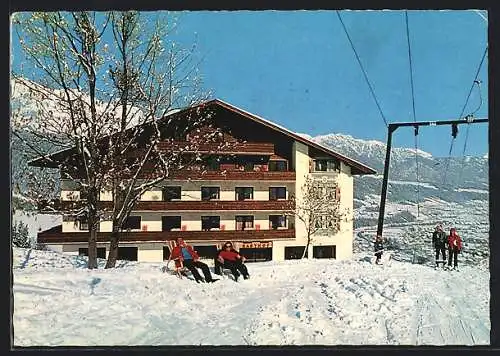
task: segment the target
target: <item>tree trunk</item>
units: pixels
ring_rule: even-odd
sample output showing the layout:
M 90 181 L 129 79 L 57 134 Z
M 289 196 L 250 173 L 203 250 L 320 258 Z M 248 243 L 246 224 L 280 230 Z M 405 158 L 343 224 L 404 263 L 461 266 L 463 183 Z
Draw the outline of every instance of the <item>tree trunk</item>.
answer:
M 88 195 L 88 224 L 90 233 L 88 243 L 88 269 L 98 269 L 97 258 L 97 227 L 99 222 L 96 211 L 96 202 L 98 198 L 96 190 L 91 188 Z
M 90 233 L 88 243 L 88 269 L 96 269 L 98 268 L 97 261 L 97 230 L 95 224 L 91 225 L 91 221 L 89 218 L 89 225 Z
M 118 257 L 119 235 L 119 231 L 113 229 L 110 239 L 110 248 L 107 261 L 105 267 L 106 269 L 115 267 L 117 258 Z
M 302 259 L 304 259 L 308 250 L 308 246 L 309 248 L 311 237 L 310 239 L 310 234 L 308 231 L 307 242 L 305 248 L 303 252 Z

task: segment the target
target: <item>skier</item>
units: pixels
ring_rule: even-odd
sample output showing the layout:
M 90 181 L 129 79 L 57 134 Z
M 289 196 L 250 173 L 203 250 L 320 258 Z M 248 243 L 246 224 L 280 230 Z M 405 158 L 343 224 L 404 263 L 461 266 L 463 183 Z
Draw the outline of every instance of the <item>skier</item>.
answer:
M 452 255 L 453 257 L 454 266 L 453 269 L 458 271 L 458 265 L 457 261 L 458 257 L 458 253 L 460 253 L 462 248 L 462 240 L 458 234 L 457 233 L 455 228 L 451 228 L 450 230 L 450 234 L 448 237 L 448 268 L 451 269 L 452 259 Z
M 377 235 L 376 239 L 374 243 L 374 248 L 376 259 L 375 263 L 377 264 L 381 264 L 381 262 L 380 262 L 384 249 L 383 241 L 384 243 L 384 241 L 381 235 Z
M 239 273 L 240 271 L 244 278 L 245 279 L 249 279 L 249 274 L 247 268 L 243 263 L 245 261 L 245 257 L 239 254 L 233 247 L 231 242 L 227 242 L 224 246 L 223 250 L 218 253 L 217 260 L 222 265 L 218 268 L 222 267 L 230 269 L 234 277 L 235 281 L 238 281 Z
M 432 240 L 435 250 L 436 269 L 439 268 L 439 263 L 442 263 L 443 268 L 445 267 L 446 257 L 446 252 L 445 252 L 448 239 L 445 233 L 442 228 L 442 224 L 440 224 L 436 226 L 435 231 L 434 231 L 432 236 Z M 441 251 L 442 259 L 443 260 L 439 260 L 439 255 Z
M 214 282 L 218 280 L 212 278 L 210 271 L 207 265 L 199 260 L 199 256 L 193 249 L 190 245 L 186 244 L 182 238 L 177 238 L 177 244 L 172 250 L 171 254 L 170 259 L 174 260 L 179 259 L 183 266 L 189 269 L 193 275 L 197 283 L 199 283 L 203 281 L 208 282 Z M 204 281 L 196 268 L 200 268 L 203 272 L 205 279 Z

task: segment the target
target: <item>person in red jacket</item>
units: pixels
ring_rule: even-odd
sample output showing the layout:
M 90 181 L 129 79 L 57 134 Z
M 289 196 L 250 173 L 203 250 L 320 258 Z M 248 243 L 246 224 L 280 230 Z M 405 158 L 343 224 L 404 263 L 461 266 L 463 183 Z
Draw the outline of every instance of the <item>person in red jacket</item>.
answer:
M 176 239 L 177 244 L 172 250 L 171 254 L 170 259 L 176 261 L 176 266 L 181 264 L 185 267 L 189 269 L 198 283 L 204 280 L 203 279 L 196 268 L 200 268 L 203 273 L 205 278 L 204 282 L 212 282 L 217 281 L 217 279 L 213 279 L 208 266 L 204 262 L 199 261 L 199 257 L 195 250 L 189 245 L 185 243 L 181 237 Z
M 221 263 L 224 268 L 228 268 L 232 273 L 234 277 L 235 281 L 237 281 L 239 276 L 239 271 L 243 275 L 244 279 L 249 279 L 249 274 L 247 268 L 243 263 L 245 261 L 245 257 L 241 255 L 235 250 L 234 250 L 231 242 L 225 242 L 223 249 L 218 253 L 217 260 Z
M 453 269 L 458 269 L 458 265 L 457 261 L 458 257 L 458 253 L 460 253 L 462 248 L 462 241 L 460 237 L 457 233 L 455 228 L 451 228 L 450 230 L 450 234 L 448 237 L 448 268 L 451 268 L 452 262 L 452 257 L 453 259 L 454 265 Z

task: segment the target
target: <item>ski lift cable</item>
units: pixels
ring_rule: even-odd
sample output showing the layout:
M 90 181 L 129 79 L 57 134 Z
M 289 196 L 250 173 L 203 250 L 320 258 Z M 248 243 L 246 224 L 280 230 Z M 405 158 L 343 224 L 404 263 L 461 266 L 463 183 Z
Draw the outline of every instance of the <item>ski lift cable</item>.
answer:
M 488 45 L 486 45 L 485 49 L 482 56 L 481 60 L 475 74 L 474 80 L 469 91 L 464 104 L 460 113 L 459 118 L 462 118 L 470 98 L 473 89 L 478 77 L 485 58 L 488 51 Z M 448 171 L 451 154 L 453 148 L 453 144 L 456 137 L 454 136 L 453 135 L 451 142 L 449 153 L 446 162 L 444 173 L 443 185 L 445 185 L 447 176 L 447 171 Z
M 337 15 L 342 25 L 344 31 L 347 37 L 351 47 L 354 53 L 358 63 L 363 73 L 364 77 L 365 80 L 368 86 L 376 104 L 382 118 L 386 127 L 388 127 L 388 124 L 384 114 L 378 101 L 373 88 L 369 80 L 366 72 L 364 68 L 357 52 L 353 43 L 346 27 L 343 21 L 339 10 L 336 10 Z
M 470 124 L 468 124 L 466 128 L 464 145 L 463 147 L 461 165 L 459 172 L 458 179 L 458 184 L 460 184 L 463 172 L 464 164 L 466 156 L 465 157 L 466 150 L 469 134 Z M 478 90 L 479 90 L 480 102 L 477 108 L 470 114 L 467 116 L 473 117 L 476 112 L 482 107 L 483 101 L 481 93 L 481 89 L 480 85 L 481 83 L 479 80 L 475 80 L 474 83 L 477 84 Z
M 411 49 L 409 27 L 408 16 L 408 12 L 409 11 L 405 10 L 406 35 L 407 39 L 408 49 L 409 64 L 410 74 L 410 79 L 411 91 L 412 103 L 413 121 L 416 122 L 415 96 L 414 90 L 413 71 L 412 58 Z M 419 171 L 418 166 L 419 168 L 418 162 L 418 128 L 416 125 L 414 134 L 415 146 L 415 160 L 416 166 L 415 166 L 417 185 L 416 184 L 417 202 L 417 220 L 418 222 L 420 209 L 419 204 L 420 199 L 419 196 Z

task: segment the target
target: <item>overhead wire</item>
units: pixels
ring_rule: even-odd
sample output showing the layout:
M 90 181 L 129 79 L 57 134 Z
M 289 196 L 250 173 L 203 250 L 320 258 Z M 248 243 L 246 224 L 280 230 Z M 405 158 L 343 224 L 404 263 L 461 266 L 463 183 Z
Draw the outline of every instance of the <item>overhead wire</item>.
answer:
M 486 46 L 476 72 L 474 79 L 467 96 L 458 119 L 463 118 L 464 113 L 469 101 L 472 92 L 475 85 L 478 80 L 478 77 L 484 61 L 488 50 L 488 44 Z M 451 141 L 450 148 L 446 162 L 445 166 L 444 173 L 443 185 L 445 185 L 447 176 L 448 169 L 454 142 L 457 136 L 453 136 Z M 467 125 L 467 137 L 468 135 L 469 125 Z M 464 144 L 466 145 L 467 140 Z
M 339 10 L 336 10 L 337 15 L 341 23 L 345 33 L 347 37 L 353 51 L 364 76 L 364 78 L 370 90 L 372 97 L 373 97 L 382 118 L 386 127 L 388 127 L 388 124 L 384 114 L 378 101 L 373 88 L 369 80 L 366 72 L 364 68 L 357 52 L 353 43 L 346 27 L 343 21 Z
M 414 89 L 413 70 L 411 49 L 410 38 L 409 25 L 408 16 L 408 12 L 406 9 L 405 12 L 406 34 L 407 39 L 408 49 L 408 53 L 410 72 L 410 77 L 411 93 L 412 103 L 413 121 L 416 122 L 415 96 Z M 415 161 L 416 165 L 415 167 L 417 183 L 416 189 L 417 197 L 417 221 L 419 217 L 420 208 L 419 204 L 420 200 L 419 183 L 419 177 L 418 152 L 418 128 L 419 127 L 415 126 L 414 138 L 415 142 Z
M 468 138 L 469 136 L 469 132 L 470 124 L 468 124 L 466 128 L 465 139 L 462 153 L 462 157 L 458 178 L 458 184 L 460 184 L 463 172 L 466 156 L 465 156 Z M 480 101 L 478 106 L 473 112 L 466 116 L 470 117 L 473 117 L 478 110 L 482 107 L 483 101 L 482 95 L 481 92 L 480 82 L 481 81 L 477 80 L 473 83 L 477 84 L 479 92 Z

